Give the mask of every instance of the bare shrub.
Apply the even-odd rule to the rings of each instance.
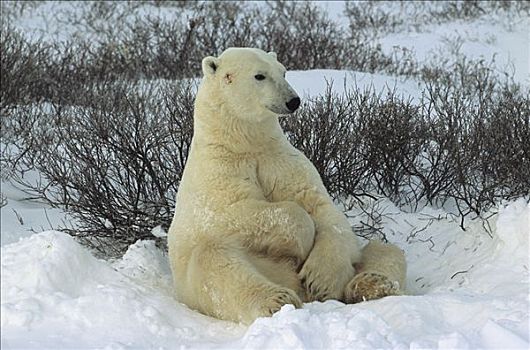
[[[462,222],[470,213],[478,217],[500,200],[529,195],[528,167],[529,105],[528,93],[509,84],[480,92],[442,83],[429,84],[419,106],[397,96],[393,90],[382,93],[354,88],[341,95],[334,93],[330,84],[324,94],[306,101],[295,115],[282,119],[282,124],[291,142],[305,153],[316,167],[332,196],[351,208],[351,198],[361,201],[383,194],[399,205],[414,209],[419,205],[455,203]],[[17,160],[17,180],[33,196],[66,209],[78,220],[80,226],[70,232],[101,248],[107,255],[110,246],[116,255],[137,239],[149,237],[152,227],[169,224],[175,195],[188,152],[192,134],[193,86],[188,84],[107,82],[86,90],[83,105],[71,106],[49,103],[18,108],[12,116],[17,122],[8,126],[17,137],[10,150]],[[20,174],[33,167],[45,177],[41,183],[29,183]],[[377,228],[366,226],[363,234],[381,234]]]
[[[55,20],[77,30],[64,42],[42,41],[48,48],[47,64],[40,68],[40,74],[48,79],[59,80],[66,66],[69,70],[63,79],[74,78],[64,83],[77,82],[78,78],[94,80],[109,79],[150,79],[154,78],[175,79],[198,76],[200,72],[200,62],[195,58],[219,54],[227,48],[234,46],[249,46],[276,51],[283,62],[287,62],[290,69],[332,68],[374,72],[383,71],[395,74],[403,74],[409,71],[414,64],[411,54],[402,50],[396,50],[393,54],[387,55],[360,31],[345,31],[315,4],[281,1],[269,2],[268,6],[249,3],[229,2],[204,2],[186,6],[186,19],[170,20],[161,16],[144,15],[138,10],[142,3],[85,3],[81,6],[60,8]],[[6,32],[12,31],[3,24]]]
[[[44,177],[42,182],[32,183],[19,176],[14,179],[25,188],[32,197],[42,199],[54,206],[59,206],[68,211],[79,224],[71,233],[108,255],[119,254],[138,239],[152,237],[150,230],[159,225],[169,225],[177,187],[187,156],[192,134],[192,118],[194,87],[191,83],[170,83],[134,85],[114,82],[94,86],[86,91],[84,106],[66,106],[55,104],[46,104],[17,111],[23,119],[31,119],[33,127],[18,144],[23,153],[19,166],[32,167]]]
[[[362,184],[366,177],[368,164],[363,156],[363,147],[359,114],[357,107],[365,101],[366,96],[356,90],[350,90],[346,95],[339,95],[333,92],[333,85],[331,81],[323,95],[315,97],[303,103],[302,108],[294,114],[281,120],[283,128],[292,144],[304,153],[312,162],[321,176],[324,184],[332,196],[338,199],[341,196],[353,196],[358,199],[367,194],[362,191],[366,186]]]
[[[47,49],[44,45],[36,44],[31,44],[25,41],[21,34],[15,31],[10,27],[2,27],[0,38],[0,47],[1,51],[0,60],[0,78],[1,82],[0,97],[0,111],[3,115],[9,108],[19,104],[24,104],[41,99],[42,91],[46,89],[45,83],[40,79],[41,71],[41,65],[49,59],[49,54]]]
[[[437,199],[443,203],[449,199],[455,202],[462,219],[462,227],[464,227],[464,218],[470,214],[478,217],[500,200],[527,196],[530,192],[527,178],[518,175],[527,172],[529,145],[521,139],[527,136],[530,122],[529,105],[529,91],[512,82],[509,76],[502,77],[497,75],[492,64],[481,60],[470,60],[457,54],[456,59],[433,62],[431,66],[425,66],[421,72],[421,77],[426,83],[426,100],[428,104],[427,110],[432,119],[429,125],[436,125],[440,130],[432,133],[431,139],[435,140],[434,145],[442,150],[444,170],[441,174],[448,176],[453,172],[451,186],[443,188],[443,193],[437,193]]]
[[[481,167],[485,175],[493,179],[502,179],[502,184],[497,184],[495,189],[501,198],[509,197],[513,198],[528,195],[530,188],[530,176],[527,175],[530,168],[530,145],[528,141],[530,137],[530,91],[523,91],[520,87],[505,85],[499,94],[499,102],[492,107],[490,116],[483,122],[481,133],[481,144],[484,151],[481,161]]]
[[[379,47],[365,44],[371,39],[369,28],[392,26],[396,18],[387,18],[384,12],[371,19],[359,12],[350,31],[343,30],[311,4],[282,1],[259,7],[244,2],[183,4],[189,15],[188,20],[169,23],[158,17],[135,17],[135,22],[122,19],[136,16],[133,5],[99,4],[95,13],[115,19],[123,31],[116,37],[106,21],[92,21],[94,13],[83,13],[71,20],[100,35],[96,43],[76,37],[64,43],[31,42],[3,21],[1,42],[1,173],[24,187],[28,194],[68,211],[78,223],[67,231],[108,255],[118,255],[137,239],[150,237],[152,227],[170,224],[175,195],[191,143],[194,82],[182,79],[200,74],[200,57],[218,54],[229,46],[255,46],[275,51],[290,69],[330,68],[375,71],[413,75],[425,85],[422,100],[413,102],[397,95],[396,91],[350,88],[342,95],[335,94],[330,83],[324,94],[310,99],[293,115],[280,121],[291,142],[306,154],[316,167],[331,195],[348,207],[383,194],[398,205],[413,210],[425,204],[455,206],[464,229],[464,219],[470,216],[480,216],[500,200],[530,195],[530,145],[530,93],[508,79],[501,79],[491,63],[467,59],[455,51],[419,68],[408,52],[395,52],[393,56],[384,55]],[[384,239],[381,214],[376,210],[367,212],[358,234]],[[24,175],[35,169],[43,178],[36,182]],[[466,16],[475,16],[479,4],[471,4]],[[169,2],[159,2],[156,6],[174,6]],[[158,78],[182,80],[175,82],[162,81]],[[448,10],[447,16],[461,16]]]
[[[341,68],[348,64],[345,60],[349,42],[344,40],[344,34],[334,21],[328,18],[327,14],[311,3],[289,2],[279,1],[269,4],[268,11],[264,12],[265,20],[258,29],[258,44],[265,49],[277,52],[282,61],[288,63],[290,69]]]
[[[369,89],[364,91],[354,88],[346,92],[344,96],[335,95],[329,86],[324,95],[310,100],[294,117],[283,120],[284,127],[292,143],[304,152],[315,165],[328,189],[336,199],[371,197],[376,193],[385,195],[397,205],[414,210],[426,204],[443,205],[449,202],[455,205],[463,229],[466,216],[479,217],[501,200],[530,196],[528,175],[530,146],[524,141],[529,137],[530,114],[529,92],[514,84],[495,77],[485,62],[456,62],[456,74],[447,72],[427,81],[422,99],[417,104],[397,96],[391,89],[385,95]]]

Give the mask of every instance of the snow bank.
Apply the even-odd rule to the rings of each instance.
[[[172,296],[172,282],[166,254],[151,241],[139,241],[131,247],[122,259],[112,262],[99,260],[68,235],[55,231],[43,232],[2,247],[1,256],[2,275],[1,306],[2,348],[214,348],[274,349],[455,348],[529,348],[528,246],[530,207],[523,198],[500,208],[490,236],[478,222],[472,222],[465,232],[459,228],[459,222],[443,211],[427,208],[416,214],[405,213],[385,202],[384,227],[389,238],[405,250],[409,265],[408,287],[411,295],[385,298],[348,306],[336,301],[310,303],[298,310],[287,304],[272,317],[259,319],[248,327],[203,316],[178,303]]]
[[[178,304],[171,295],[171,277],[165,255],[150,242],[140,241],[133,245],[122,259],[114,263],[98,260],[69,236],[58,231],[45,231],[2,248],[2,302],[1,306],[2,348],[118,348],[131,347],[150,348],[162,346],[172,347],[176,344],[208,344],[208,334],[214,334],[214,341],[226,341],[239,334],[237,330],[240,326],[209,319]]]

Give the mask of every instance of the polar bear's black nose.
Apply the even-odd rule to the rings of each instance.
[[[292,112],[293,112],[300,106],[300,102],[301,102],[299,97],[296,97],[290,100],[290,101],[286,103],[287,108]]]

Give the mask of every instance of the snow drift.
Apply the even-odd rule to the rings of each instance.
[[[528,249],[530,206],[522,199],[503,206],[491,221],[495,224],[489,235],[479,222],[474,222],[463,232],[459,227],[459,223],[441,210],[426,208],[415,214],[401,212],[388,201],[385,211],[385,228],[389,238],[405,250],[409,265],[408,295],[349,305],[334,301],[309,303],[299,310],[287,305],[270,318],[260,318],[249,327],[206,317],[180,304],[173,298],[171,276],[165,252],[156,247],[152,241],[139,241],[131,247],[122,259],[111,262],[99,260],[67,234],[55,231],[46,231],[2,247],[2,295],[2,348],[175,348],[258,348],[262,349],[423,348],[529,348],[528,322],[529,318]]]

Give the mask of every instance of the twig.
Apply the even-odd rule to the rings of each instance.
[[[453,274],[450,279],[452,279],[458,275],[460,274],[467,273],[474,267],[474,265],[470,265],[472,266],[467,270],[459,271]]]

